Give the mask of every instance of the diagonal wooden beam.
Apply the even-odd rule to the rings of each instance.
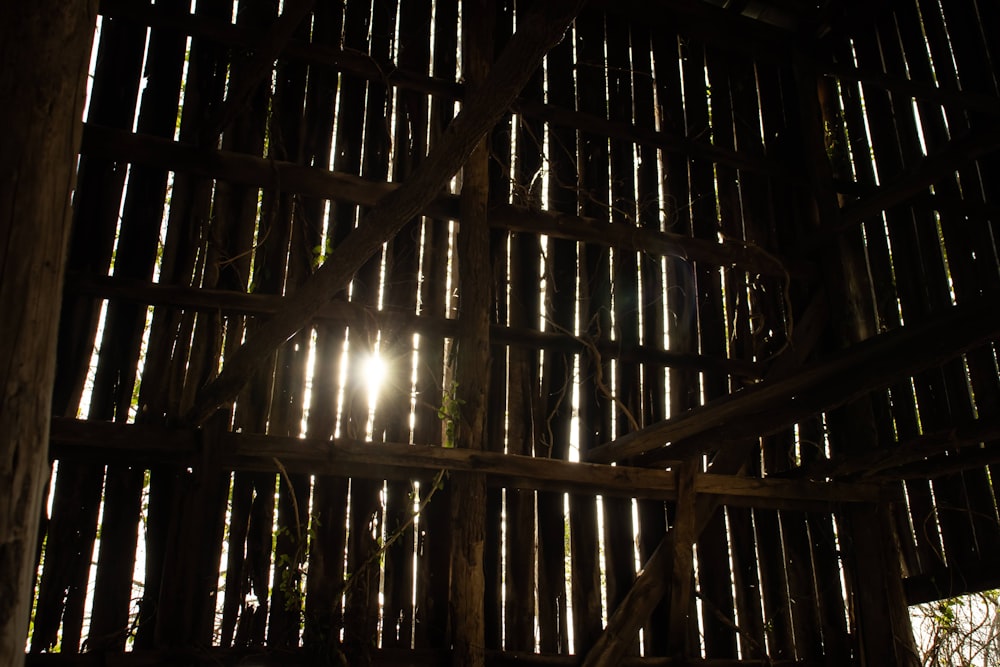
[[[996,306],[1000,294],[989,292],[950,308],[922,322],[911,324],[872,338],[843,352],[830,360],[809,366],[793,376],[776,381],[766,380],[758,385],[689,411],[676,417],[633,432],[588,452],[587,461],[605,463],[652,453],[645,461],[679,460],[719,447],[720,443],[773,433],[806,417],[840,405],[867,392],[886,386],[897,379],[927,369],[1000,335],[1000,310]]]
[[[666,594],[671,585],[665,576],[674,570],[673,559],[678,548],[671,528],[651,555],[625,598],[614,611],[604,632],[587,655],[584,666],[617,665],[640,628]],[[817,344],[828,318],[826,291],[821,289],[811,299],[795,331],[792,345],[774,360],[767,376],[772,379],[786,377],[802,364]],[[747,464],[758,451],[758,439],[752,438],[736,442],[719,452],[713,459],[708,469],[708,474],[700,475],[697,479],[717,478],[731,480],[740,479]],[[695,517],[691,542],[695,541],[724,499],[705,495],[696,480]],[[616,466],[614,470],[624,470],[627,466]],[[672,604],[671,619],[675,618]]]
[[[460,169],[479,141],[500,119],[551,48],[558,43],[582,6],[584,0],[558,0],[538,4],[519,26],[475,97],[466,103],[429,154],[401,187],[385,195],[344,240],[309,280],[298,288],[278,314],[263,324],[226,360],[218,376],[199,391],[195,404],[181,420],[190,424],[201,424],[222,405],[232,400],[247,383],[258,368],[280,345],[310,321],[328,300],[347,287],[352,277],[363,264],[441,192],[453,175]]]
[[[680,545],[679,540],[694,543],[721,504],[722,498],[698,494],[694,499],[694,511],[687,510],[689,515],[693,514],[693,521],[684,522],[683,537],[677,529],[681,524],[671,527],[644,565],[627,594],[612,614],[605,629],[586,656],[582,667],[600,667],[617,665],[637,634],[639,629],[671,588],[671,579],[674,575],[675,555]],[[742,473],[751,454],[757,451],[757,439],[742,441],[718,454],[702,478],[725,474],[729,480]],[[680,625],[682,620],[675,616],[674,603],[687,605],[687,599],[675,601],[672,594],[671,619]],[[678,494],[682,485],[678,482]]]

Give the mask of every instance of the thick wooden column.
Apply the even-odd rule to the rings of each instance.
[[[0,664],[22,666],[31,603],[36,537],[43,490],[48,473],[48,439],[55,364],[55,344],[78,150],[81,137],[86,78],[98,4],[96,0],[70,3],[44,0],[27,3],[8,3],[0,16],[0,126],[6,130],[0,145],[0,302],[4,323],[0,330],[0,485],[0,651]]]
[[[486,213],[489,193],[488,140],[485,136],[478,142],[461,173],[461,221],[458,233],[459,314],[460,329],[454,361],[454,382],[450,391],[458,401],[457,447],[485,450],[490,360],[489,318],[491,303],[490,231]],[[451,542],[450,614],[453,665],[479,667],[485,664],[485,584],[484,557],[486,521],[486,487],[484,473],[464,472],[452,475],[451,511],[453,530]],[[476,96],[489,70],[492,59],[492,0],[472,3],[463,14],[464,72],[471,100]]]

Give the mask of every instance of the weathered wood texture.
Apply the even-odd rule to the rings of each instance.
[[[40,510],[49,472],[48,437],[54,379],[57,326],[70,227],[72,197],[76,179],[75,164],[81,136],[81,122],[86,95],[87,65],[96,17],[96,1],[72,4],[36,3],[7,7],[0,30],[0,100],[0,120],[10,131],[0,147],[0,303],[6,321],[0,332],[0,479],[5,487],[0,507],[0,663],[23,665],[25,640],[30,616]]]
[[[998,83],[982,62],[997,62],[997,37],[974,22],[1000,15],[1000,0],[795,3],[624,2],[277,2],[103,0],[83,128],[52,393],[49,501],[29,545],[38,574],[30,649],[32,662],[319,661],[325,664],[857,664],[894,661],[905,633],[904,603],[996,585],[987,565],[1000,544],[996,491],[1000,261],[995,247]],[[873,530],[897,542],[867,540]]]

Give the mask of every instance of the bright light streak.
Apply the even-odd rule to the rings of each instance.
[[[386,377],[388,369],[385,363],[377,353],[372,353],[365,358],[362,366],[364,375],[363,380],[368,390],[369,402],[372,406],[375,404],[383,382]]]

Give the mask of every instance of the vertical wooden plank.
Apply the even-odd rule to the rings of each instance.
[[[761,597],[762,584],[758,571],[751,511],[744,508],[727,508],[729,535],[734,565],[735,605],[738,622],[741,629],[740,642],[741,655],[748,659],[761,658],[768,655],[768,648],[766,642]]]
[[[881,218],[863,224],[864,234],[864,249],[872,279],[875,316],[880,330],[899,326],[899,313],[884,224]],[[940,560],[942,551],[939,534],[933,519],[933,507],[929,484],[925,481],[912,480],[905,483],[910,516],[900,516],[897,521],[901,528],[913,524],[916,530],[912,533],[909,563],[909,568],[916,569]],[[843,118],[855,179],[860,183],[874,187],[876,179],[865,124],[862,88],[856,83],[840,82],[839,87]],[[898,382],[891,386],[885,399],[881,399],[877,407],[880,414],[890,415],[896,426],[897,437],[901,440],[911,437],[917,433],[917,418],[909,382]],[[838,60],[853,61],[852,47],[846,42],[836,50]],[[891,407],[887,406],[889,396],[893,397]]]
[[[221,471],[213,459],[221,437],[228,427],[228,420],[223,412],[206,424],[200,435],[203,457],[197,469],[178,472],[174,506],[169,508],[171,521],[165,544],[167,556],[154,624],[153,643],[160,647],[173,647],[211,644],[215,618],[215,599],[218,588],[218,577],[225,518],[226,501],[230,488],[230,475]]]
[[[690,593],[694,582],[679,580],[678,562],[690,557],[683,541],[697,541],[698,571],[728,571],[728,558],[720,560],[720,550],[725,542],[723,514],[718,508],[706,521],[703,531],[684,536],[685,517],[679,495],[676,524],[674,577],[671,583],[670,606],[670,650],[692,656],[702,655],[694,596],[679,594],[678,586]],[[731,143],[731,113],[726,94],[720,94],[723,102],[716,102],[716,91],[726,91],[725,77],[715,72],[713,52],[695,41],[682,45],[685,133],[722,144]],[[679,327],[679,344],[694,352],[727,356],[726,316],[722,276],[717,266],[695,263],[689,269],[690,321]],[[728,208],[733,202],[723,188],[732,173],[707,161],[688,162],[688,184],[691,236],[716,242],[724,222],[718,216],[732,213]],[[687,576],[699,576],[699,590],[702,597],[702,624],[705,628],[704,649],[706,657],[732,654],[732,649],[723,645],[733,643],[731,629],[722,624],[717,613],[728,614],[733,602],[722,601],[731,595],[718,576],[709,577],[696,575],[692,568]],[[725,393],[728,387],[725,378],[706,374],[680,373],[671,389],[676,395],[677,413]],[[682,639],[677,623],[685,614],[689,615],[686,640]],[[682,475],[687,473],[685,466],[701,467],[700,458],[681,465]]]
[[[784,566],[785,556],[781,539],[778,513],[774,510],[753,509],[753,518],[756,537],[767,644],[769,657],[773,659],[788,659],[794,656],[794,642],[787,589],[787,578]],[[790,438],[783,434],[762,439],[763,468],[768,469],[776,458],[780,459],[788,450]],[[751,470],[750,475],[761,474],[761,472]]]
[[[524,518],[524,494],[515,489],[489,487],[485,493],[485,527],[483,556],[484,582],[484,638],[487,649],[500,650],[509,636],[517,634],[505,609],[517,604],[520,591],[511,589],[523,584],[507,577],[505,572],[518,558],[504,538],[523,528],[510,521],[510,517]],[[524,416],[520,410],[526,395],[522,381],[527,372],[516,348],[491,344],[488,372],[488,405],[486,411],[486,437],[483,447],[501,453],[509,446],[521,451],[524,441]],[[518,271],[514,235],[503,230],[489,229],[491,301],[490,325],[509,326],[518,296],[517,289],[512,284]],[[487,166],[488,190],[488,208],[508,203],[516,187],[514,142],[518,124],[514,116],[504,115],[486,137],[490,158]],[[501,53],[513,31],[516,18],[514,2],[500,1],[485,8],[492,12],[488,20],[491,27],[488,56],[491,62]],[[518,535],[517,549],[527,547],[533,540],[533,535]],[[533,606],[526,621],[519,615],[512,622],[530,623]],[[537,72],[531,79],[540,82]]]
[[[232,646],[238,619],[247,612],[243,608],[251,592],[243,570],[245,554],[242,545],[246,544],[250,523],[250,512],[252,500],[252,482],[248,475],[234,475],[230,503],[230,525],[227,555],[224,565],[226,573],[222,615],[220,622],[219,645],[225,647]]]
[[[691,633],[689,627],[695,619],[690,612],[690,604],[694,574],[693,552],[697,534],[695,479],[699,466],[697,461],[692,460],[681,464],[677,477],[677,520],[673,528],[673,553],[670,588],[670,621],[668,629],[668,644],[673,654],[683,656],[690,655],[694,649],[688,645]]]
[[[380,481],[351,478],[347,543],[348,588],[344,613],[344,645],[349,659],[363,662],[369,659],[372,649],[378,645],[381,577],[381,557],[377,556],[385,530]],[[387,180],[389,132],[387,119],[392,116],[386,85],[383,81],[357,81],[357,88],[342,94],[342,102],[354,107],[341,116],[340,122],[350,119],[344,133],[338,136],[337,149],[348,172],[380,180]],[[368,387],[365,381],[366,359],[375,352],[377,330],[354,326],[348,334],[348,369],[341,422],[343,435],[354,440],[366,440],[369,415]],[[391,13],[374,9],[365,4],[347,5],[345,15],[344,46],[368,53],[377,63],[388,60]],[[378,310],[382,253],[377,252],[358,271],[351,282],[350,301],[373,313]],[[349,206],[348,221],[360,220],[364,213],[359,207]]]
[[[570,547],[564,494],[553,492],[539,492],[537,496],[538,531],[538,601],[539,647],[542,652],[567,653],[569,649],[568,597],[566,575],[567,551]],[[574,355],[555,352],[545,354],[541,407],[534,455],[569,460],[573,412],[572,403]],[[546,330],[575,331],[576,323],[577,267],[577,244],[569,240],[549,239],[545,265],[547,287],[545,308]],[[577,211],[576,195],[572,186],[576,181],[576,132],[569,128],[550,125],[548,160],[550,171],[549,205],[551,210],[571,214]],[[575,103],[573,68],[573,40],[566,38],[546,56],[549,103],[571,109]]]
[[[631,30],[632,78],[634,121],[638,127],[656,127],[655,87],[658,77],[653,71],[651,31],[648,26],[632,25]],[[664,303],[665,272],[663,259],[643,253],[638,259],[642,285],[640,304],[643,318],[642,339],[644,344],[656,349],[666,346],[666,327]],[[637,148],[637,222],[642,228],[661,230],[665,222],[665,214],[660,205],[660,164],[662,157],[657,149],[647,144],[639,144]],[[641,418],[643,424],[652,424],[665,419],[667,404],[666,371],[658,363],[643,363],[641,369]],[[638,553],[641,564],[647,562],[653,551],[666,535],[666,510],[664,502],[640,500],[638,504]],[[666,627],[668,622],[665,603],[657,606],[643,630],[643,653],[647,656],[656,655],[664,633],[653,631],[658,627]],[[672,64],[676,74],[676,57]]]
[[[141,497],[146,471],[135,467],[109,465],[105,482],[105,507],[110,510],[103,513],[92,618],[88,648],[123,649],[127,632]],[[91,399],[91,418],[124,421],[130,418],[138,364],[148,309],[137,304],[110,302],[107,310],[100,356]],[[165,170],[134,165],[130,171],[114,264],[114,275],[124,279],[151,280],[158,251],[159,227],[149,222],[163,219],[168,176]],[[186,39],[179,31],[151,30],[147,56],[146,79],[137,122],[137,131],[172,139],[176,126]],[[176,2],[165,6],[168,12],[178,13],[187,8]],[[159,356],[154,349],[146,356]],[[142,405],[135,405],[137,417]]]
[[[761,636],[766,642],[767,655],[772,659],[793,657],[796,648],[787,589],[788,583],[778,513],[772,510],[754,509],[746,519],[752,519],[753,535],[756,540],[761,605],[763,610],[764,631]],[[786,111],[790,74],[789,69],[757,66],[760,108],[767,151],[770,157],[784,161],[790,169],[801,169],[804,159],[800,143],[795,139],[801,128],[794,110]],[[782,248],[791,248],[800,243],[803,230],[801,210],[813,204],[804,201],[793,192],[773,192],[770,201],[772,213],[775,245]],[[751,476],[786,467],[793,443],[789,432],[761,438],[761,461],[752,463],[748,472]],[[744,526],[734,533],[738,538],[746,538],[749,527]],[[742,518],[739,511],[731,508],[729,513],[738,521]],[[740,568],[752,582],[754,574],[747,572],[748,564]],[[750,546],[745,539],[740,540],[744,550]]]
[[[635,540],[631,498],[603,498],[604,545],[607,606],[606,612],[609,616],[624,597],[636,577]],[[615,249],[610,266],[610,288],[612,295],[613,337],[623,350],[639,346],[639,304],[640,300],[637,256],[634,251]],[[633,116],[630,38],[628,26],[623,16],[609,13],[606,17],[605,34],[607,55],[608,117],[611,121],[632,124]],[[610,179],[609,197],[611,224],[637,226],[635,183],[635,144],[630,141],[615,139],[610,141],[608,174]],[[607,367],[614,372],[605,376],[615,395],[616,403],[611,410],[614,420],[604,438],[613,438],[638,429],[641,417],[641,394],[638,363],[618,359]],[[630,653],[637,654],[639,646],[637,636]]]
[[[67,652],[79,651],[79,635],[60,638],[60,626],[68,606],[70,617],[81,619],[70,623],[82,623],[86,584],[97,525],[100,496],[103,483],[103,466],[81,463],[77,465],[61,465],[55,479],[53,505],[48,523],[44,564],[38,584],[37,605],[39,611],[35,616],[30,648],[31,652],[40,652],[65,643]]]
[[[73,206],[73,222],[70,234],[67,270],[106,276],[110,266],[128,163],[81,155]],[[117,129],[130,130],[134,121],[146,35],[143,27],[118,19],[102,17],[101,34],[87,112],[87,121]],[[64,416],[76,416],[96,337],[100,304],[92,299],[66,297],[59,317],[58,364],[53,396],[53,413]]]
[[[301,473],[288,474],[279,470],[273,576],[271,582],[272,600],[269,609],[267,645],[276,648],[289,648],[298,646],[303,618],[302,569],[306,561],[311,518],[309,514],[311,486],[309,476]],[[274,72],[275,88],[270,112],[268,154],[273,158],[307,165],[313,156],[300,141],[308,129],[306,115],[315,109],[305,109],[307,70],[303,64],[279,62]],[[300,436],[305,406],[304,397],[312,334],[310,327],[294,335],[278,352],[268,423],[268,433],[294,437]],[[315,262],[315,249],[322,244],[322,220],[317,217],[309,219],[299,197],[276,193],[276,210],[271,222],[275,240],[288,238],[288,243],[275,244],[288,249],[287,268],[283,285],[285,293],[292,292],[311,275]],[[309,38],[309,19],[298,25],[293,39],[304,41]]]
[[[53,516],[43,523],[48,530],[45,565],[39,585],[39,602],[31,643],[33,652],[55,645],[64,605],[69,588],[77,586],[65,580],[75,568],[71,565],[77,548],[67,531],[73,524],[89,525],[90,514],[96,519],[95,494],[100,494],[101,481],[93,467],[78,463],[65,463],[63,483],[55,482]],[[127,166],[104,160],[81,158],[69,242],[67,268],[74,271],[85,271],[105,275],[110,265]],[[145,30],[116,20],[106,20],[103,25],[87,118],[117,128],[131,128],[136,108],[142,55],[145,48]],[[59,319],[56,374],[53,389],[52,410],[55,415],[76,416],[96,336],[100,304],[92,300],[68,297],[64,302]],[[71,492],[72,478],[86,484]],[[85,495],[72,498],[63,495],[76,491]],[[84,512],[79,518],[72,513],[75,506]]]
[[[506,650],[534,651],[535,641],[535,563],[536,547],[535,494],[532,490],[507,488],[505,566],[506,595],[503,622],[505,632],[503,645]],[[508,326],[533,330],[538,327],[540,307],[539,237],[526,234],[504,234],[510,245],[509,281],[504,281],[498,274],[494,297],[497,312],[506,311]],[[512,346],[508,348],[509,362],[507,394],[508,453],[531,456],[535,450],[539,355],[537,351]],[[540,195],[544,125],[539,121],[518,116],[515,127],[516,154],[512,156],[513,183],[506,174],[493,177],[490,194],[493,204],[504,204],[512,190],[516,202],[535,208],[541,206]],[[543,73],[540,67],[522,91],[521,99],[543,102]],[[501,304],[505,299],[505,287],[509,289],[509,308]],[[505,141],[510,152],[510,136],[501,132]],[[502,155],[497,141],[494,153]],[[518,12],[517,17],[523,19],[525,14]],[[531,195],[534,187],[538,197]],[[494,365],[495,381],[498,368]],[[499,186],[506,181],[502,191]]]
[[[321,655],[333,655],[339,642],[342,623],[341,593],[344,585],[344,554],[346,546],[346,503],[348,480],[339,477],[317,476],[313,483],[313,497],[303,627],[303,645]],[[345,334],[344,326],[321,322],[316,326],[315,371],[306,430],[311,437],[328,438],[334,435],[337,422],[337,397],[339,386],[339,369]],[[315,152],[310,161],[317,166],[329,166],[333,147],[334,114],[338,97],[339,75],[322,67],[310,67],[307,91],[307,128],[304,149]],[[317,2],[313,15],[312,42],[327,47],[340,47],[344,8]],[[348,232],[346,223],[337,224],[334,204],[324,218],[325,202],[306,200],[303,204],[306,218],[325,231],[325,247],[334,247]]]
[[[418,648],[446,648],[450,646],[448,623],[449,582],[447,573],[438,564],[448,562],[450,551],[450,485],[446,484],[425,510],[418,539],[416,644]],[[436,412],[442,404],[442,391],[445,380],[444,339],[421,336],[417,388],[418,397],[415,418],[415,438],[416,442],[441,443],[442,426]],[[424,256],[421,262],[421,272],[425,277],[420,296],[421,312],[431,316],[450,317],[446,288],[450,245],[449,221],[426,219],[423,226],[424,242]],[[452,3],[435,4],[434,14],[433,75],[449,81],[458,79],[457,57],[459,20],[457,4]],[[431,99],[428,113],[429,129],[420,128],[422,144],[432,147],[454,115],[454,103],[448,100]]]
[[[130,618],[133,588],[133,575],[141,510],[141,497],[147,472],[141,468],[121,466],[109,470],[104,489],[105,510],[101,527],[97,574],[94,586],[94,594],[90,625],[86,645],[89,651],[123,651],[131,628]]]
[[[329,476],[317,476],[314,482],[311,538],[309,548],[303,635],[304,646],[322,655],[332,655],[340,641],[340,629],[343,623],[341,599],[344,583],[344,556],[346,545],[346,513],[345,504],[348,488],[348,479]],[[332,437],[335,429],[338,382],[338,369],[343,343],[343,327],[318,325],[317,329],[316,366],[324,372],[318,372],[314,379],[307,431],[313,437]]]
[[[777,68],[730,56],[727,63],[731,74],[730,94],[732,99],[735,149],[764,155],[787,132],[780,93],[780,74]],[[767,654],[767,643],[763,616],[762,581],[757,562],[752,511],[748,508],[727,507],[726,512],[734,581],[736,619],[741,630],[738,638],[743,657],[761,657]],[[738,344],[733,346],[733,353],[746,360],[755,359],[759,361],[778,360],[793,328],[793,313],[787,311],[785,295],[792,293],[786,279],[770,279],[760,276],[747,276],[749,303],[738,312],[748,319],[738,332]],[[794,194],[788,184],[748,171],[738,173],[743,237],[747,243],[757,245],[776,255],[780,254],[775,225],[787,225],[793,218],[785,213],[794,202]],[[748,467],[753,475],[759,468],[759,464],[752,462]]]
[[[158,380],[140,385],[140,404],[142,408],[136,419],[146,423],[167,423],[180,413],[184,380],[187,371],[189,348],[196,317],[194,313],[155,307],[150,327],[148,351],[169,350],[169,354],[147,354],[144,375]],[[200,284],[204,255],[195,239],[202,237],[202,227],[210,217],[213,183],[211,179],[173,173],[169,199],[170,204],[158,282],[186,286]],[[175,470],[153,468],[149,475],[147,520],[145,526],[145,553],[143,590],[136,622],[135,648],[151,648],[166,553],[166,543],[177,480]],[[179,139],[191,143],[196,140],[210,108],[221,104],[224,94],[227,56],[224,47],[205,38],[193,37],[187,57],[187,75],[182,83],[184,104],[180,112]],[[200,3],[195,14],[201,18],[232,20],[232,2]]]
[[[988,222],[963,215],[946,207],[939,207],[939,242],[946,257],[948,282],[938,299],[950,303],[949,286],[957,299],[1000,283],[994,243]],[[1000,394],[991,345],[971,351],[965,356],[969,377],[959,360],[945,367],[949,395],[956,397],[948,402],[959,412],[956,419],[968,420],[977,409],[982,414],[1000,403]],[[931,48],[927,38],[940,35],[941,28],[934,11],[924,21],[914,6],[896,11],[898,32],[908,69],[915,78],[931,77],[930,57],[934,58],[933,73],[950,86],[958,83],[952,59],[940,60],[951,49]],[[995,491],[983,470],[961,474],[961,483],[967,495],[967,509],[974,529],[976,557],[980,559],[1000,547],[1000,521],[997,517]],[[952,40],[959,40],[964,43],[954,51],[963,89],[996,92],[996,82],[972,64],[986,54],[988,37],[972,22],[949,6],[948,32]],[[986,158],[959,170],[955,180],[949,178],[935,185],[934,197],[954,204],[964,200],[980,202],[990,193],[980,185],[997,173],[997,162]],[[968,113],[968,120],[954,109],[943,110],[918,101],[920,130],[930,153],[942,147],[950,136],[957,135],[968,122],[978,126],[992,121]],[[971,2],[965,9],[976,12]]]
[[[921,245],[926,243],[926,232],[931,230],[934,250],[938,245],[931,211],[897,208],[886,212],[886,222],[892,250],[890,256],[902,317],[907,322],[926,316],[933,301],[937,286],[944,283],[940,252],[931,263],[931,255],[921,255]],[[909,108],[909,100],[895,102],[882,92],[870,91],[866,96],[866,113],[871,127],[874,156],[879,175],[883,180],[893,177],[922,155],[915,131],[913,115]],[[862,33],[854,42],[860,67],[882,66],[891,71],[902,71],[902,64],[898,62],[898,53],[891,48],[889,35]],[[913,378],[913,386],[920,424],[932,428],[941,421],[933,412],[936,398],[946,394],[940,371],[928,371]],[[959,513],[945,512],[952,515],[946,520],[939,522],[946,558],[955,558],[959,563],[971,557],[966,551],[973,542],[972,528],[967,517]],[[942,507],[957,507],[963,505],[963,493],[956,479],[952,478],[933,481],[934,500],[938,517]],[[894,394],[900,401],[905,393]]]
[[[844,605],[845,593],[841,585],[838,549],[832,516],[828,514],[811,513],[806,514],[786,512],[782,516],[791,522],[797,514],[805,521],[809,544],[800,546],[799,557],[811,552],[813,570],[811,584],[815,585],[815,600],[806,599],[807,610],[811,601],[818,616],[813,628],[806,628],[806,633],[812,633],[815,641],[821,635],[823,654],[827,664],[842,664],[850,658],[850,645],[847,631]],[[820,448],[825,439],[825,425],[814,419],[799,425],[800,454],[803,465],[820,459],[822,455]],[[791,592],[793,605],[797,602],[796,596],[804,594],[808,597],[813,593],[802,584],[802,577],[797,577],[796,590]],[[799,642],[800,655],[818,654],[817,646]],[[797,629],[809,620],[804,615],[798,620]],[[801,533],[796,533],[794,537],[802,538]]]
[[[735,658],[737,654],[733,600],[725,516],[720,507],[714,514],[698,537],[698,586],[702,604],[702,625],[704,629],[705,653],[708,658]],[[713,295],[712,318],[719,318],[708,328],[702,323],[701,353],[749,360],[751,340],[747,291],[747,277],[745,272],[726,268],[719,284],[720,292]],[[752,82],[731,76],[729,58],[713,50],[706,53],[706,66],[708,70],[712,139],[714,145],[731,149],[736,149],[732,89]],[[717,163],[715,170],[718,210],[717,232],[730,240],[742,241],[744,235],[739,188],[739,177],[735,169]],[[703,389],[706,402],[729,393],[729,383],[724,376],[714,375],[703,378]]]
[[[410,430],[410,397],[415,388],[409,383],[410,367],[417,352],[411,333],[383,330],[380,351],[383,361],[387,366],[387,380],[381,388],[377,432],[384,432],[384,440],[392,442],[417,442],[416,433]],[[382,646],[411,647],[415,621],[413,605],[415,530],[412,524],[388,551],[385,565]],[[398,235],[387,245],[385,310],[412,313],[419,313],[421,220],[416,218],[406,224]],[[425,96],[397,89],[393,109],[396,119],[393,143],[393,180],[406,180],[413,162],[426,153],[427,100]],[[401,3],[398,16],[399,62],[401,69],[413,71],[426,70],[430,57],[430,32],[431,4],[425,1]],[[394,535],[412,516],[414,487],[411,483],[389,481],[387,485],[386,526]]]
[[[853,624],[859,637],[859,652],[871,661],[914,665],[916,653],[902,589],[899,562],[888,525],[888,508],[851,505],[838,516],[844,553],[845,573],[850,583],[854,615]],[[805,155],[814,189],[816,218],[821,226],[827,227],[835,223],[834,196],[832,188],[832,170],[821,138],[825,133],[820,80],[804,63],[796,62],[797,97],[804,138]],[[870,290],[861,279],[837,281],[839,267],[861,261],[858,251],[842,241],[838,247],[829,249],[823,256],[827,285],[834,317],[842,323],[834,344],[841,346],[855,343],[871,336],[874,320],[865,299]],[[872,400],[865,396],[838,409],[829,415],[831,451],[848,452],[878,447],[877,432]]]
[[[821,624],[811,553],[811,545],[808,537],[805,512],[780,511],[780,516],[782,539],[786,559],[784,564],[788,583],[788,594],[795,640],[796,658],[801,659],[817,659],[821,657],[823,645],[821,637]]]
[[[575,495],[570,500],[571,545],[573,581],[573,632],[575,649],[578,654],[586,654],[603,627],[597,505],[594,498]],[[584,13],[576,23],[577,63],[577,109],[606,118],[604,40],[604,16],[598,13]],[[610,331],[610,280],[607,248],[584,245],[579,249],[579,267],[580,331],[583,336],[608,336]],[[596,386],[599,375],[608,383],[610,364],[589,354],[580,359],[579,409],[581,454],[588,448],[610,439],[610,401]],[[577,161],[580,185],[586,193],[578,205],[581,213],[604,220],[608,218],[608,193],[609,187],[607,138],[581,131],[579,137]]]
[[[685,93],[682,82],[683,63],[687,55],[677,34],[667,33],[653,37],[654,61],[661,122],[665,130],[683,133],[687,131],[683,101]],[[696,303],[691,263],[681,258],[669,258],[666,263],[665,294],[667,314],[668,349],[680,352],[696,351]],[[664,154],[664,230],[675,233],[690,234],[692,229],[690,199],[689,166],[685,156],[677,152]],[[668,377],[669,416],[677,415],[696,404],[698,381],[697,374],[690,370],[670,369]],[[667,641],[670,618],[669,597],[657,605],[647,626],[650,645],[648,651],[655,655],[669,655],[673,649]],[[644,563],[649,561],[659,544],[650,538],[646,542]],[[667,524],[673,524],[677,511],[671,502],[666,508]]]
[[[192,475],[179,474],[174,481],[177,496],[161,499],[169,524],[158,528],[157,546],[163,545],[162,586],[154,600],[156,615],[152,643],[160,646],[200,638],[210,642],[214,624],[215,594],[230,475],[205,468]],[[264,246],[250,275],[254,235],[267,239],[267,220],[257,221],[259,189],[216,182],[214,192],[209,183],[194,181],[192,198],[184,202],[202,214],[191,217],[205,225],[195,233],[203,240],[200,285],[245,292],[252,286],[264,293],[279,293],[284,269],[275,270],[263,281],[264,256],[275,251]],[[251,551],[253,572],[245,575],[252,583],[260,605],[250,612],[260,611],[255,623],[241,615],[235,642],[262,643],[269,599],[266,573],[270,565],[270,511],[266,519],[266,537],[262,527],[261,504],[271,510],[275,488],[274,475],[258,475],[251,484],[239,483],[234,487],[245,495],[254,493],[247,544],[234,544],[230,534],[229,551]],[[231,352],[239,343],[246,323],[240,317],[223,318],[203,313],[197,317],[187,354],[186,379],[178,408],[186,410],[200,386],[216,374],[220,354]],[[194,96],[189,100],[186,94],[182,123],[183,136],[205,139],[205,117],[193,113],[201,104],[204,110],[223,103],[220,99],[226,68],[230,66],[230,83],[257,75],[249,70],[245,58],[227,64],[228,53],[207,43],[193,46],[197,67],[189,76],[188,85]],[[271,94],[269,81],[258,85],[250,98],[251,110],[236,117],[232,125],[223,129],[221,141],[223,148],[262,156],[265,143],[267,105]],[[226,414],[233,415],[235,427],[252,432],[263,432],[267,417],[267,401],[273,368],[269,363],[257,374],[259,379],[240,397],[234,410],[224,410],[219,423],[227,422]],[[259,33],[277,14],[276,3],[264,3],[251,8],[239,7],[237,24]],[[232,4],[218,3],[200,8],[210,17],[232,17]],[[178,583],[193,578],[213,592],[203,597],[184,590]],[[192,222],[179,215],[174,223],[181,238],[186,238],[183,227]],[[272,210],[272,193],[263,196],[262,210]],[[242,570],[229,573],[229,582],[242,580]],[[226,597],[239,595],[230,584]],[[192,548],[177,549],[187,539]]]

